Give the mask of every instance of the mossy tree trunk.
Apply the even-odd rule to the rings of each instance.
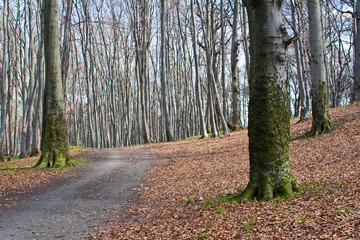
[[[308,0],[309,22],[310,47],[311,49],[311,66],[312,88],[312,110],[313,116],[312,129],[310,135],[316,136],[330,131],[332,126],[332,122],[328,110],[328,101],[324,55],[323,34],[323,30],[321,25],[320,0]]]
[[[58,9],[58,0],[46,0],[44,3],[44,39],[46,75],[45,76],[45,85],[43,107],[43,120],[41,146],[42,153],[40,158],[35,167],[60,167],[69,164],[68,139],[65,116],[65,112],[63,88],[61,77],[61,67],[59,45]]]
[[[251,58],[250,69],[250,77],[249,128],[248,126],[250,161],[250,179],[247,188],[239,195],[234,197],[239,201],[263,200],[270,200],[278,196],[283,196],[288,197],[299,191],[298,185],[292,174],[289,161],[289,145],[290,117],[286,87],[285,52],[284,35],[285,35],[282,23],[281,5],[282,1],[278,0],[260,0],[256,1],[243,1],[246,5],[248,14],[250,31],[250,54]]]

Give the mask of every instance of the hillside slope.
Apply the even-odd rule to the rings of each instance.
[[[246,130],[232,133],[229,137],[221,139],[197,139],[127,148],[149,148],[156,159],[155,167],[147,173],[146,184],[137,190],[142,202],[133,205],[123,217],[124,221],[111,224],[105,229],[90,237],[92,239],[326,239],[330,238],[343,239],[360,239],[360,101],[354,104],[329,110],[335,126],[331,133],[311,139],[304,139],[300,137],[311,128],[311,119],[303,123],[297,123],[298,119],[291,119],[291,134],[290,153],[292,169],[296,178],[303,187],[304,193],[291,199],[266,202],[240,203],[217,203],[216,199],[223,195],[235,193],[246,186],[249,174],[248,139]]]

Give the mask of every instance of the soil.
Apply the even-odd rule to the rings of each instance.
[[[119,217],[129,203],[136,202],[137,196],[135,188],[142,184],[142,176],[152,165],[152,157],[147,149],[134,149],[130,151],[125,149],[104,149],[100,150],[88,149],[83,153],[88,162],[79,168],[76,176],[65,180],[48,183],[23,195],[16,200],[16,204],[7,209],[1,209],[0,220],[0,240],[15,239],[80,239],[101,227],[106,227],[106,223],[113,220],[119,220]]]

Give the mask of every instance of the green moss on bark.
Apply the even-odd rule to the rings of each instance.
[[[330,132],[332,128],[333,124],[330,117],[328,109],[327,86],[325,81],[319,85],[318,89],[313,89],[313,98],[312,105],[313,119],[311,132],[306,135],[309,136],[315,136],[324,134]]]
[[[248,129],[249,141],[250,171],[250,179],[246,188],[241,194],[233,196],[234,199],[239,201],[268,200],[279,197],[290,197],[300,191],[297,183],[291,171],[289,160],[290,116],[286,86],[285,63],[285,46],[283,40],[281,5],[281,1],[246,1],[249,19],[250,33],[250,54],[251,58],[250,71],[250,80],[249,125]]]
[[[56,168],[65,166],[70,164],[70,158],[68,150],[68,138],[67,134],[65,117],[63,111],[61,107],[55,104],[52,109],[50,113],[45,113],[43,127],[41,148],[42,146],[42,152],[39,160],[35,166],[39,168],[45,167],[50,168]]]

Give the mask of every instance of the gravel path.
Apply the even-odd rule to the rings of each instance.
[[[125,151],[118,149],[103,149],[101,150],[85,150],[86,158],[90,160],[79,169],[80,173],[78,177],[68,180],[60,184],[56,184],[51,188],[45,188],[32,194],[21,200],[18,206],[5,210],[1,210],[0,217],[0,240],[15,239],[81,239],[88,233],[105,224],[108,219],[116,219],[124,209],[125,205],[130,202],[134,195],[133,189],[141,184],[141,179],[145,171],[151,167],[152,161],[150,153],[146,150],[142,149],[134,149]]]

